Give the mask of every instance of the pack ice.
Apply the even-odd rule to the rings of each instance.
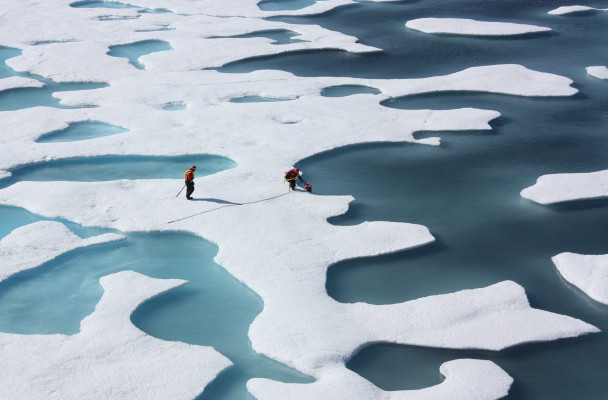
[[[399,110],[383,107],[379,102],[394,97],[444,91],[479,91],[524,96],[570,96],[577,92],[570,79],[513,65],[478,66],[448,75],[416,79],[360,79],[340,77],[298,77],[279,70],[227,75],[211,69],[240,59],[306,49],[337,49],[355,53],[381,50],[357,43],[357,39],[316,26],[291,24],[261,18],[280,14],[303,15],[322,12],[352,1],[329,0],[298,10],[275,12],[260,11],[256,0],[137,1],[141,9],[75,8],[66,0],[5,2],[0,20],[0,45],[19,48],[22,54],[7,61],[10,68],[62,82],[105,82],[105,88],[56,93],[65,109],[38,107],[0,113],[1,126],[0,174],[7,176],[16,168],[56,160],[106,155],[154,155],[217,154],[234,160],[238,167],[196,180],[208,197],[249,204],[210,211],[218,205],[200,200],[184,208],[174,194],[182,179],[81,182],[19,182],[0,190],[0,204],[20,206],[40,215],[126,231],[188,231],[220,246],[216,261],[262,297],[265,307],[248,332],[255,350],[313,376],[317,381],[307,385],[289,384],[257,379],[249,382],[248,388],[258,399],[330,399],[346,392],[350,398],[432,399],[497,399],[507,394],[512,379],[494,363],[478,360],[453,360],[440,367],[446,382],[420,391],[384,392],[346,368],[344,363],[365,345],[382,341],[423,346],[498,350],[528,342],[551,340],[596,332],[596,328],[580,320],[531,308],[522,287],[514,282],[499,282],[489,287],[423,298],[395,305],[340,304],[326,294],[325,279],[328,266],[349,258],[379,255],[421,246],[434,240],[428,229],[420,225],[379,221],[350,226],[332,226],[326,219],[346,213],[352,196],[324,196],[286,192],[281,173],[303,158],[342,146],[371,142],[411,142],[438,145],[439,138],[415,139],[415,131],[491,129],[489,122],[500,115],[497,111],[467,108],[451,110]],[[0,334],[0,356],[6,362],[0,372],[2,397],[23,399],[58,398],[90,398],[96,392],[103,398],[194,398],[231,362],[213,349],[154,339],[131,325],[129,315],[143,301],[185,283],[178,280],[157,280],[126,271],[101,278],[105,292],[95,311],[81,322],[81,331],[73,336]],[[68,143],[35,143],[37,137],[88,119],[126,128],[125,133]],[[2,244],[3,266],[6,254],[25,260],[36,255],[22,245],[27,230],[44,240],[62,231],[60,243],[84,245],[54,223],[17,229]],[[134,68],[127,59],[108,55],[111,46],[153,40],[168,42],[172,49],[139,57],[142,69]],[[358,84],[379,89],[380,96],[365,94],[336,98],[321,97],[324,87]],[[265,30],[288,30],[300,34],[298,42],[278,46],[268,39],[231,37]],[[28,269],[70,249],[73,245],[43,250]],[[279,98],[289,101],[261,103],[234,103],[229,100],[248,96]],[[0,88],[36,85],[33,81],[0,79]],[[292,210],[300,223],[291,225],[278,210]],[[188,106],[179,112],[167,112],[162,106],[173,102]],[[172,12],[139,12],[163,8]]]

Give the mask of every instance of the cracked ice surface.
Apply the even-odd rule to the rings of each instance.
[[[608,255],[583,255],[571,253],[561,253],[551,259],[562,276],[569,282],[580,289],[590,297],[597,301],[608,305]]]
[[[478,21],[469,19],[453,18],[422,18],[411,20],[406,23],[406,27],[426,33],[435,33],[465,35],[496,36],[503,36],[518,35],[541,32],[547,32],[552,30],[550,28],[524,24],[501,22],[494,22]]]
[[[604,170],[590,173],[568,173],[544,175],[538,178],[536,184],[521,191],[521,196],[541,204],[550,204],[569,201],[599,199],[608,197],[608,170]]]
[[[143,0],[137,4],[147,8],[168,8],[174,13],[140,15],[136,9],[74,9],[65,0],[10,2],[4,5],[0,26],[1,45],[22,48],[22,55],[6,61],[10,67],[60,81],[107,82],[108,88],[56,93],[64,105],[93,105],[97,108],[71,109],[34,108],[0,113],[3,128],[0,173],[35,162],[100,155],[148,155],[221,154],[239,163],[236,168],[197,179],[197,192],[206,198],[242,203],[286,194],[264,202],[229,207],[187,218],[218,207],[211,201],[181,202],[173,197],[183,183],[180,176],[173,180],[132,180],[93,182],[20,182],[0,191],[0,203],[19,206],[43,215],[64,218],[89,226],[105,226],[125,231],[184,230],[205,238],[220,246],[216,261],[263,298],[265,308],[249,329],[254,349],[314,376],[318,381],[308,387],[255,380],[248,387],[266,399],[322,394],[327,397],[332,386],[347,388],[354,398],[368,398],[370,393],[392,399],[404,395],[382,392],[345,368],[343,363],[366,344],[381,341],[438,347],[500,349],[525,342],[548,340],[596,332],[597,328],[575,319],[531,308],[520,285],[505,281],[489,287],[430,297],[393,305],[342,304],[328,297],[325,287],[327,267],[344,259],[390,253],[431,243],[434,239],[424,226],[380,221],[351,226],[332,226],[326,219],[346,212],[353,197],[287,193],[280,174],[298,161],[317,153],[352,144],[383,141],[439,144],[439,138],[416,140],[413,133],[424,130],[487,130],[499,112],[469,108],[452,110],[396,110],[379,104],[390,97],[445,91],[479,91],[525,96],[570,96],[577,92],[570,79],[513,65],[478,66],[448,75],[418,79],[362,79],[331,77],[302,78],[280,71],[259,71],[247,74],[222,74],[207,68],[244,58],[312,48],[340,49],[351,52],[378,51],[345,35],[321,28],[259,19],[270,15],[307,14],[346,4],[349,0],[323,1],[305,9],[286,12],[259,11],[256,1],[177,1]],[[105,398],[192,398],[230,362],[211,349],[154,339],[134,328],[128,319],[132,310],[143,301],[184,282],[152,280],[130,271],[102,278],[106,292],[93,314],[82,321],[81,332],[75,335],[1,335],[3,358],[11,360],[0,376],[20,390],[20,398],[38,399],[58,390],[70,391],[63,397],[84,398],[84,388],[93,384]],[[449,392],[451,398],[503,398],[512,380],[491,362],[459,360],[441,366],[447,382],[432,388],[407,393],[408,398],[437,398]],[[42,135],[88,119],[128,128],[126,133],[70,143],[34,143]],[[134,69],[126,59],[107,56],[109,46],[159,39],[169,43],[173,49],[140,57],[145,70]],[[286,29],[299,33],[301,42],[278,46],[263,38],[217,38],[272,29]],[[358,84],[379,89],[382,94],[331,98],[320,96],[324,87]],[[229,100],[246,96],[272,97],[293,100],[267,103],[233,103]],[[161,106],[175,101],[188,106],[186,110],[166,113]],[[57,366],[52,375],[43,375],[39,361]],[[124,371],[140,374],[128,383]],[[284,214],[285,209],[297,216],[297,224]],[[117,335],[99,335],[101,329]]]

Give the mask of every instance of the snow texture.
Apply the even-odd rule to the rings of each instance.
[[[583,255],[571,253],[562,253],[552,258],[552,260],[563,278],[581,290],[593,299],[601,303],[608,305],[608,255]]]
[[[411,20],[406,23],[406,27],[426,33],[437,34],[471,35],[490,36],[509,36],[551,31],[551,28],[523,24],[502,22],[489,22],[458,18],[421,18],[419,19]]]
[[[586,68],[588,74],[596,78],[601,79],[608,79],[608,67],[604,66],[591,66]]]
[[[68,0],[3,2],[0,18],[0,45],[21,48],[22,54],[6,61],[11,68],[63,82],[105,82],[108,86],[97,89],[53,93],[67,108],[38,107],[0,112],[0,177],[16,168],[54,160],[105,155],[153,155],[218,154],[236,161],[236,168],[198,179],[193,202],[174,198],[183,183],[181,172],[175,179],[86,182],[19,182],[0,190],[0,204],[19,206],[44,216],[126,231],[188,231],[220,246],[216,261],[263,298],[264,308],[248,332],[255,350],[314,376],[318,380],[309,386],[254,380],[248,387],[262,398],[336,398],[334,387],[345,388],[353,399],[402,397],[375,388],[346,369],[343,364],[365,345],[382,341],[424,346],[499,350],[522,343],[576,336],[597,331],[594,327],[576,319],[530,308],[523,289],[514,282],[501,282],[490,287],[434,296],[394,305],[342,304],[329,297],[324,286],[329,266],[346,259],[391,253],[428,244],[435,240],[425,226],[379,221],[350,226],[331,226],[326,219],[346,213],[352,196],[321,196],[300,191],[289,194],[281,176],[299,160],[338,147],[371,142],[409,142],[438,145],[439,138],[414,139],[417,131],[490,130],[489,122],[501,115],[496,111],[466,108],[451,110],[398,110],[382,106],[380,101],[413,94],[453,91],[478,91],[523,96],[571,96],[577,92],[570,79],[516,65],[477,66],[448,75],[416,79],[362,79],[335,77],[299,77],[277,70],[227,75],[208,68],[247,58],[305,49],[336,49],[356,53],[378,51],[346,35],[318,27],[261,19],[273,15],[305,15],[326,11],[352,0],[323,0],[301,10],[271,12],[259,10],[258,0],[138,1],[137,5],[150,10],[165,8],[171,13],[140,13],[140,9],[72,8]],[[82,321],[80,333],[72,336],[0,334],[2,398],[16,393],[19,399],[60,398],[194,398],[229,362],[212,349],[151,338],[133,327],[128,318],[140,302],[179,285],[184,281],[158,281],[128,271],[102,278],[106,291],[95,312]],[[502,398],[512,381],[491,362],[458,360],[443,365],[446,383],[406,394],[412,398],[429,398],[449,393],[451,399]],[[71,143],[35,143],[40,136],[88,119],[126,128],[129,132]],[[124,58],[108,56],[109,47],[149,40],[169,42],[171,49],[139,57],[144,69],[136,69]],[[299,42],[276,46],[270,39],[226,37],[276,29],[297,32]],[[331,98],[320,95],[324,87],[357,84],[379,89],[380,95],[363,94]],[[247,96],[274,97],[290,101],[259,103],[234,103],[229,100]],[[168,103],[185,104],[187,109],[170,113],[161,108]]]
[[[446,378],[441,384],[421,390],[393,391],[383,391],[353,372],[345,368],[328,371],[324,376],[314,383],[310,384],[289,384],[263,379],[252,379],[248,384],[249,391],[259,400],[266,400],[279,398],[284,399],[303,400],[355,398],[390,400],[431,400],[435,399],[452,400],[477,400],[502,398],[506,396],[512,383],[512,378],[492,362],[483,360],[461,359],[447,362],[440,366],[440,372]]]
[[[608,170],[604,170],[590,173],[571,173],[544,175],[538,178],[536,184],[521,191],[521,196],[541,204],[550,204],[569,201],[599,199],[608,197]]]

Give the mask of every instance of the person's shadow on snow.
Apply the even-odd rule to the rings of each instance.
[[[240,205],[242,204],[240,203],[236,203],[220,199],[210,198],[195,198],[193,197],[191,201],[201,201],[212,202],[221,204]]]

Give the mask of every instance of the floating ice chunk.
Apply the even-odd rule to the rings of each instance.
[[[518,35],[551,31],[551,28],[524,24],[501,22],[494,22],[478,21],[469,19],[453,18],[421,18],[419,19],[411,20],[406,23],[406,27],[426,33],[452,34],[461,35],[501,36]]]
[[[539,177],[535,185],[522,190],[520,194],[523,197],[541,204],[549,204],[569,201],[595,199],[605,198],[608,197],[608,170],[604,170],[590,173],[570,173],[546,175]]]
[[[588,74],[599,79],[608,79],[608,68],[605,66],[591,66],[586,68]]]
[[[524,96],[570,96],[575,94],[579,91],[572,87],[573,80],[562,76],[531,70],[523,66],[515,64],[503,64],[468,68],[452,74],[421,79],[387,80],[360,80],[351,82],[378,88],[384,94],[394,97],[423,93],[446,91],[473,91],[497,93]]]
[[[93,313],[82,320],[80,332],[72,336],[60,335],[21,335],[0,333],[0,357],[3,361],[3,366],[0,370],[0,398],[26,399],[59,398],[70,399],[89,398],[93,392],[95,398],[187,399],[194,398],[223,370],[231,365],[230,361],[211,348],[161,340],[152,337],[137,329],[130,321],[131,313],[144,301],[184,284],[184,280],[167,280],[153,279],[130,270],[103,277],[100,281],[105,292]]]
[[[603,9],[595,8],[587,6],[573,5],[575,6],[563,6],[553,10],[549,11],[548,14],[553,15],[564,15],[574,13],[584,12],[597,10],[598,11],[604,11],[608,10],[608,9]]]
[[[17,76],[13,76],[8,78],[0,79],[0,92],[13,89],[20,88],[36,88],[43,87],[44,83],[40,81],[34,79]]]
[[[430,400],[441,399],[464,400],[492,400],[502,398],[506,396],[513,381],[511,377],[493,362],[485,360],[459,359],[443,363],[440,368],[440,373],[446,378],[441,384],[420,390],[384,391],[347,368],[337,366],[326,370],[321,378],[310,384],[299,384],[285,383],[259,378],[250,380],[247,385],[250,392],[259,400],[285,399],[296,400],[321,400],[338,399],[361,400],[375,399],[396,400]]]
[[[43,221],[24,226],[14,230],[0,241],[0,281],[5,280],[19,272],[38,267],[44,263],[53,259],[62,254],[77,248],[116,241],[124,239],[123,236],[110,233],[89,238],[81,239],[61,223],[49,221]]]
[[[566,280],[581,290],[593,299],[604,304],[608,305],[608,255],[583,255],[571,253],[562,253],[553,257],[552,260],[560,273]]]

